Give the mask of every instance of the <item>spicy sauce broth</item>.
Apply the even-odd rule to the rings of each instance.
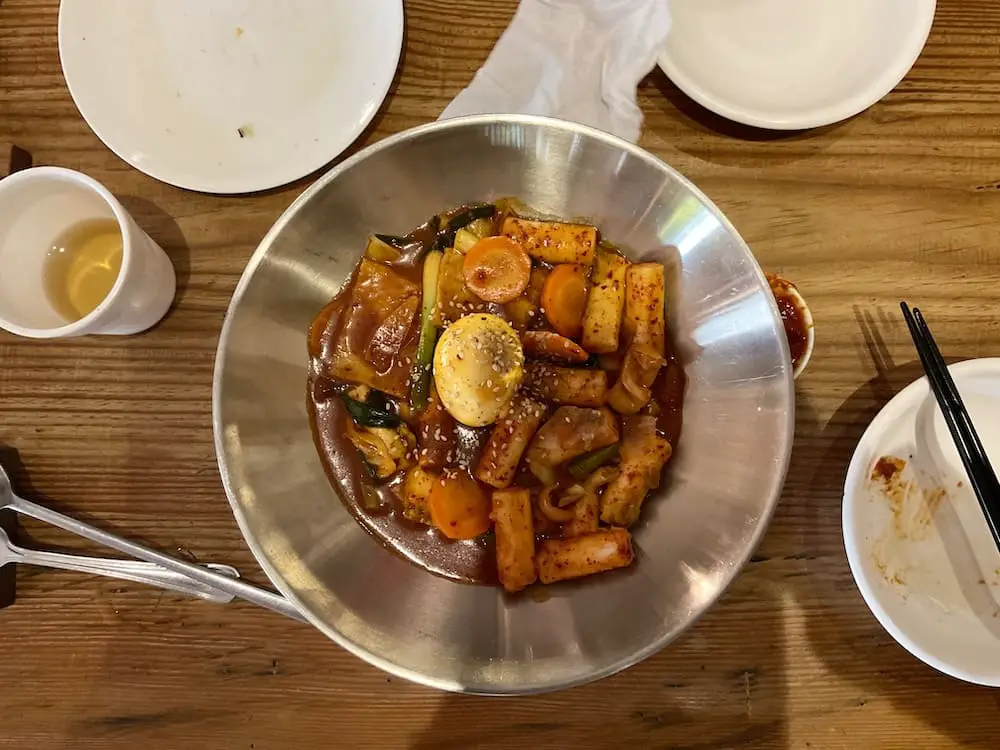
[[[341,292],[316,316],[309,333],[310,370],[308,388],[308,407],[315,443],[329,478],[348,509],[364,529],[390,550],[437,575],[465,583],[494,585],[498,583],[494,538],[492,532],[472,540],[450,540],[433,528],[410,520],[403,515],[401,502],[403,477],[399,474],[384,482],[376,481],[346,434],[347,421],[351,418],[340,395],[350,386],[336,381],[329,376],[334,344],[346,306],[350,303],[356,269]],[[668,329],[666,340],[667,365],[661,370],[652,390],[658,409],[657,422],[659,430],[675,449],[681,431],[683,402],[686,378]],[[411,232],[405,239],[413,241],[390,266],[408,279],[420,284],[424,246],[428,236],[433,236],[436,222],[431,221]],[[471,428],[457,423],[456,466],[472,472],[492,428]],[[541,483],[522,465],[517,473],[516,486],[540,489]],[[535,525],[540,537],[558,535],[558,526],[541,517]],[[537,316],[531,325],[533,330],[549,329],[544,316]],[[390,396],[387,400],[399,411],[398,400]],[[506,317],[501,306],[495,306],[495,314]],[[455,216],[463,207],[449,213]]]

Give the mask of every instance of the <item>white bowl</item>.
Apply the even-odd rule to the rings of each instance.
[[[859,442],[844,482],[843,534],[851,571],[869,608],[891,636],[916,657],[944,673],[972,683],[1000,687],[1000,558],[926,377],[906,387],[877,415]],[[949,368],[994,467],[1000,466],[1000,422],[994,417],[1000,409],[1000,358],[960,362]],[[874,470],[880,457],[900,457],[906,466],[890,480]]]
[[[928,37],[936,9],[936,0],[676,0],[670,3],[673,27],[659,65],[677,86],[697,102],[722,116],[748,125],[779,130],[797,130],[831,124],[860,113],[890,92],[905,76],[918,57]]]

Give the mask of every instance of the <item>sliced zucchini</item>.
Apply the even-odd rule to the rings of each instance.
[[[488,233],[476,236],[487,236],[492,233],[493,221],[496,215],[496,207],[491,204],[482,204],[468,207],[452,217],[439,229],[435,244],[435,249],[442,251],[454,246],[457,232],[461,229],[466,228],[479,220],[485,223],[477,225],[477,231],[484,231]]]
[[[402,250],[405,245],[404,239],[387,235],[380,235],[375,234],[369,236],[365,254],[369,259],[379,262],[392,262],[396,261],[400,258]]]
[[[464,228],[458,230],[455,236],[454,246],[456,250],[463,254],[467,253],[481,238],[469,230]]]
[[[422,280],[422,306],[419,342],[413,369],[412,382],[409,404],[415,412],[420,412],[427,407],[431,380],[431,366],[438,333],[438,329],[434,322],[434,314],[437,304],[438,280],[441,265],[442,255],[436,252],[430,252],[424,262]]]
[[[481,218],[472,222],[464,229],[481,239],[496,234],[494,223],[493,219]]]
[[[483,204],[470,207],[451,218],[448,223],[449,230],[456,231],[461,228],[464,228],[476,221],[487,219],[492,220],[496,214],[496,207],[492,204]]]

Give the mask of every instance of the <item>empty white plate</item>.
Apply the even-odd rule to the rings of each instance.
[[[815,127],[840,121],[863,111],[891,91],[909,71],[926,42],[935,12],[936,0],[669,0],[673,26],[659,65],[678,87],[701,105],[734,121],[765,128],[787,130]]]
[[[915,656],[944,673],[974,683],[1000,687],[1000,557],[943,418],[925,377],[902,390],[875,418],[857,445],[845,482],[842,532],[852,573],[869,608],[892,637]],[[994,468],[1000,465],[1000,358],[960,362],[949,368]]]
[[[64,75],[76,105],[91,128],[109,148],[134,167],[162,181],[188,189],[214,193],[255,192],[285,184],[323,167],[351,144],[373,118],[391,85],[400,56],[403,34],[402,0],[81,0],[62,0],[59,18],[59,48]]]

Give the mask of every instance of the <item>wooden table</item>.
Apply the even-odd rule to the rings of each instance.
[[[942,677],[897,647],[866,609],[851,579],[840,535],[841,482],[855,442],[877,409],[919,371],[896,305],[903,296],[925,309],[948,357],[999,356],[1000,228],[1000,4],[983,0],[942,0],[929,46],[905,82],[890,96],[850,123],[786,137],[740,128],[714,117],[686,99],[656,70],[639,89],[646,122],[642,144],[698,183],[732,219],[764,265],[798,282],[816,314],[819,348],[800,384],[795,452],[780,508],[757,556],[718,605],[680,641],[639,666],[596,684],[542,697],[500,700],[441,694],[388,677],[330,643],[319,632],[247,605],[215,606],[138,586],[34,569],[19,570],[17,603],[0,613],[1,747],[36,750],[101,748],[510,748],[519,747],[795,748],[996,747],[1000,731],[999,694]],[[56,0],[3,0],[0,10],[0,141],[13,141],[33,152],[36,162],[80,169],[106,184],[171,256],[180,278],[176,307],[162,325],[145,335],[113,340],[28,341],[0,333],[0,441],[17,449],[26,468],[16,473],[21,485],[54,506],[169,551],[232,564],[263,581],[233,522],[213,454],[210,408],[213,356],[226,305],[247,259],[264,232],[309,181],[264,195],[235,198],[198,195],[163,185],[123,164],[86,127],[67,92],[58,61]],[[477,70],[514,11],[515,0],[413,0],[407,3],[407,47],[398,80],[377,119],[356,147],[434,118]],[[64,537],[26,523],[27,536],[40,544],[64,544]]]

